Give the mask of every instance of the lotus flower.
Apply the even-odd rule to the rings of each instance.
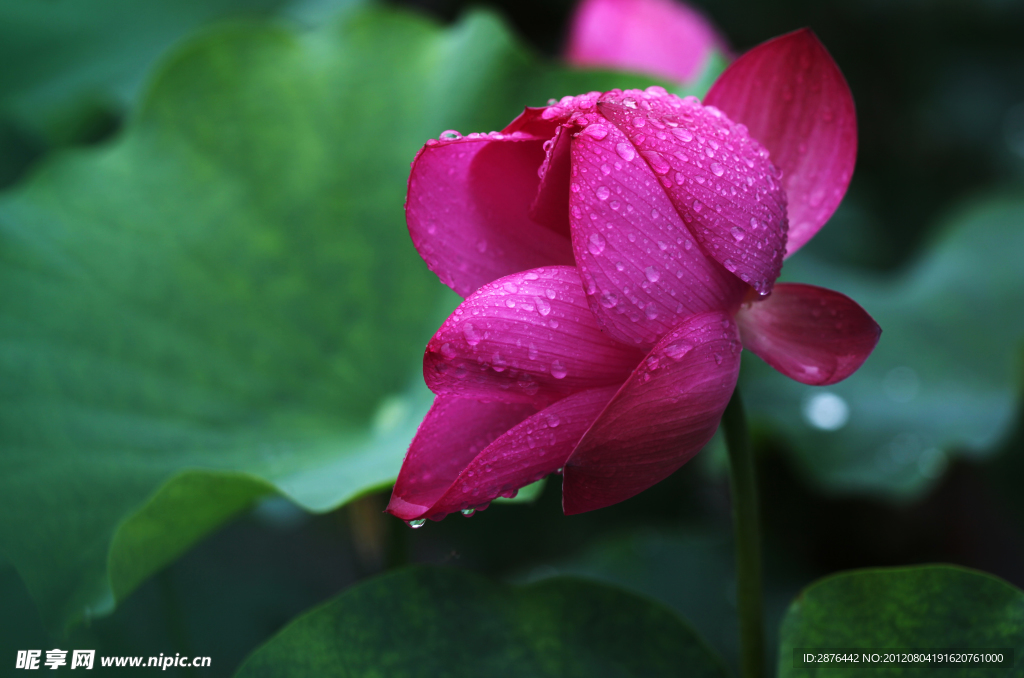
[[[725,52],[725,42],[706,18],[695,9],[673,0],[584,0],[577,6],[571,22],[565,53],[566,60],[573,65],[607,67],[646,73],[688,84],[698,79],[714,52]]]
[[[713,435],[737,382],[743,346],[803,384],[830,385],[855,372],[876,345],[881,330],[864,310],[840,293],[801,284],[775,284],[785,257],[795,252],[829,219],[847,189],[856,157],[856,123],[852,98],[842,74],[813,33],[803,30],[771,40],[741,57],[716,81],[703,102],[675,97],[660,88],[585,94],[526,111],[500,133],[460,135],[450,131],[427,143],[413,162],[406,208],[411,238],[430,268],[465,299],[429,342],[424,359],[424,378],[437,397],[411,445],[387,511],[413,523],[459,511],[469,513],[544,476],[563,469],[563,509],[568,515],[617,503],[662,480],[695,455]]]

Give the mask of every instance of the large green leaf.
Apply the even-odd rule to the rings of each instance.
[[[706,529],[689,529],[681,531],[663,532],[635,527],[624,533],[613,533],[590,545],[582,552],[570,558],[536,567],[521,578],[529,582],[556,575],[572,575],[605,581],[651,597],[667,605],[685,619],[736,674],[739,670],[739,633],[736,606],[735,560],[730,533]],[[773,641],[777,636],[778,625],[792,597],[809,578],[801,579],[789,560],[781,567],[777,566],[775,554],[768,552],[766,556],[765,619],[767,637]],[[769,647],[769,660],[774,659],[774,647]]]
[[[810,586],[793,602],[783,623],[779,665],[779,678],[863,676],[1024,676],[1020,658],[1024,645],[1024,592],[991,575],[950,566],[922,566],[909,568],[854,571],[829,577]],[[991,650],[1002,647],[1013,651],[1015,666],[995,666],[976,663],[880,663],[868,665],[864,662],[799,665],[794,659],[794,650],[801,649],[859,650],[858,657],[881,649],[942,652],[957,649]]]
[[[865,492],[894,497],[914,496],[932,485],[952,456],[981,457],[998,449],[997,441],[1009,431],[1016,415],[1022,379],[1020,358],[1024,331],[1024,272],[1019,254],[1024,251],[1024,201],[1018,197],[995,197],[966,206],[950,219],[941,238],[904,274],[886,278],[820,265],[802,253],[786,264],[784,278],[839,290],[859,302],[879,323],[884,333],[874,353],[857,373],[840,384],[825,388],[804,386],[782,376],[754,357],[745,363],[743,388],[753,415],[784,433],[806,475],[819,485],[832,490]]]
[[[0,63],[6,64],[0,73],[0,117],[10,117],[18,123],[59,142],[77,116],[97,106],[111,106],[122,110],[134,97],[152,64],[169,47],[203,24],[232,17],[285,13],[300,19],[320,18],[317,5],[335,8],[353,4],[356,0],[151,0],[139,3],[133,0],[95,0],[88,2],[57,0],[42,3],[31,0],[0,0]]]
[[[238,678],[257,678],[275,676],[330,678],[337,677],[440,678],[518,676],[572,678],[686,676],[726,677],[722,664],[681,620],[659,604],[604,585],[560,577],[520,588],[497,584],[466,571],[431,568],[414,568],[378,577],[361,584],[297,619],[250,657],[238,672]]]
[[[416,16],[381,10],[356,13],[337,26],[306,32],[266,23],[231,27],[190,42],[164,64],[123,136],[106,148],[66,154],[0,201],[0,284],[6,295],[0,318],[0,447],[0,549],[17,568],[51,624],[106,613],[144,578],[256,498],[277,491],[310,510],[325,511],[391,480],[430,398],[420,375],[421,349],[453,299],[426,269],[409,242],[401,214],[409,160],[425,139],[447,128],[484,131],[499,128],[527,105],[572,92],[650,82],[623,75],[571,72],[540,62],[516,44],[496,18],[478,12],[447,31]]]

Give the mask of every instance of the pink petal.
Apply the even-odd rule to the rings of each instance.
[[[520,422],[535,413],[535,408],[521,404],[487,403],[447,396],[439,396],[418,429],[403,463],[386,511],[404,520],[417,519],[442,496],[461,471],[484,449],[493,441]]]
[[[629,378],[581,441],[566,463],[563,487],[563,506],[565,514],[574,514],[607,506],[629,498],[667,477],[695,455],[712,437],[735,387],[739,372],[741,347],[737,327],[727,313],[713,312],[695,316],[685,321],[661,340]]]
[[[462,471],[445,493],[424,515],[437,519],[456,511],[485,508],[490,501],[499,496],[511,496],[520,488],[561,469],[581,438],[616,392],[616,387],[582,391],[555,403],[513,427],[478,454]]]
[[[584,0],[577,8],[572,21],[566,54],[568,63],[580,66],[596,66],[643,72],[681,82],[688,82],[699,77],[713,50],[723,50],[724,43],[705,16],[686,5],[668,0]]]
[[[881,330],[875,321],[856,302],[835,291],[803,284],[779,283],[771,297],[742,308],[737,317],[744,346],[759,356],[778,371],[801,383],[812,385],[829,385],[843,380],[857,370],[870,354],[879,340]]]
[[[545,161],[540,171],[541,176],[538,190],[530,211],[531,220],[567,237],[570,235],[569,220],[570,133],[567,127],[558,127],[554,137],[550,142],[546,142],[547,154]]]
[[[773,163],[783,170],[782,181],[788,197],[789,234],[786,256],[791,255],[812,237],[831,216],[844,196],[853,173],[857,148],[857,124],[852,94],[838,66],[812,31],[804,29],[771,40],[752,49],[735,62],[719,77],[705,98],[705,103],[719,108],[735,121],[745,124],[751,135],[769,149]]]
[[[587,126],[572,142],[573,177],[568,199],[574,251],[594,315],[608,334],[622,342],[649,349],[682,319],[708,310],[736,310],[748,287],[712,259],[707,257],[675,209],[651,168],[634,150],[628,139],[616,126],[607,123]]]
[[[708,255],[764,296],[768,294],[781,269],[786,239],[785,195],[778,181],[778,172],[768,159],[767,152],[739,126],[713,108],[703,107],[693,96],[682,100],[657,87],[645,91],[633,90],[606,92],[598,106],[600,112],[626,134],[641,159],[649,165],[675,208]]]
[[[442,281],[462,296],[466,296],[482,285],[510,273],[546,265],[573,264],[569,239],[529,220],[529,210],[539,186],[538,170],[544,160],[543,139],[523,134],[492,136],[486,135],[429,143],[416,155],[409,180],[406,213],[410,235],[421,256]]]
[[[545,405],[580,390],[620,384],[643,357],[643,353],[615,341],[601,332],[587,304],[577,271],[572,267],[551,267],[516,273],[484,286],[460,305],[429,342],[424,359],[424,376],[428,387],[436,393],[510,402],[525,402]]]

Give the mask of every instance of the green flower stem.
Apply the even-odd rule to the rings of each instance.
[[[760,542],[757,493],[754,461],[741,397],[737,387],[724,413],[722,423],[729,455],[737,570],[737,600],[740,630],[741,678],[764,678],[765,664]]]

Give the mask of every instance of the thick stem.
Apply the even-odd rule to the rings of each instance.
[[[741,678],[764,678],[765,666],[760,540],[755,466],[741,398],[737,387],[724,413],[722,423],[729,455],[737,572],[737,600],[740,632]]]

